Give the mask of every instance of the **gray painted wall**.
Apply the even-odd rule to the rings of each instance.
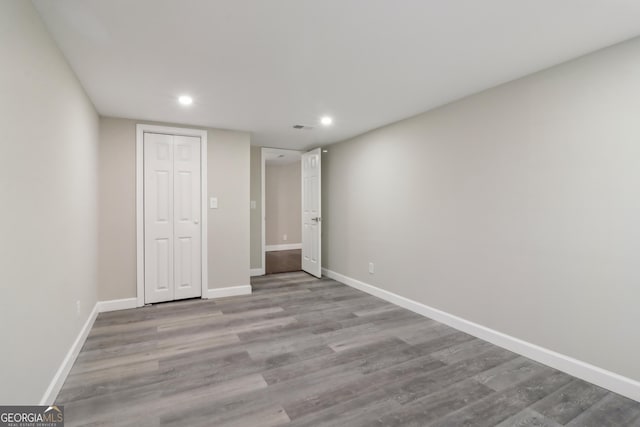
[[[640,322],[640,267],[640,38],[624,43],[331,146],[323,164],[324,267],[513,336],[640,381],[638,326]],[[368,262],[375,262],[375,275],[368,274]]]
[[[195,127],[116,118],[100,118],[100,149],[99,170],[100,184],[99,201],[100,205],[99,228],[99,280],[98,295],[100,300],[106,300],[136,297],[136,242],[135,171],[136,123],[147,123],[178,127]],[[250,133],[211,129],[206,129],[208,133],[208,192],[210,196],[218,197],[219,209],[208,209],[208,271],[210,288],[249,285],[250,237],[249,199],[250,195]]]
[[[1,274],[0,333],[2,340],[0,355],[0,404],[38,404],[96,303],[97,193],[98,116],[79,82],[52,40],[31,3],[27,1],[1,1],[0,6],[0,149],[0,269]]]

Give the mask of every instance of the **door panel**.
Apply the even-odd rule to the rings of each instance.
[[[172,300],[174,276],[173,269],[173,143],[173,137],[169,135],[154,134],[144,133],[144,187],[145,249],[144,253],[145,287],[145,303],[151,303]]]
[[[145,278],[145,304],[201,296],[201,234],[200,213],[201,203],[200,138],[148,133],[144,133],[144,190],[145,246],[144,250]]]
[[[170,291],[170,278],[171,276],[169,267],[170,265],[170,243],[169,239],[161,238],[157,238],[155,241],[155,247],[151,252],[156,258],[152,261],[155,263],[157,272],[154,291]]]
[[[180,171],[176,173],[176,200],[177,220],[182,222],[192,220],[193,216],[192,209],[193,207],[191,202],[192,198],[192,191],[193,179],[191,171]]]
[[[176,216],[174,221],[175,253],[175,299],[180,299],[201,296],[201,233],[200,216],[201,212],[200,165],[200,137],[174,136],[174,148],[175,152],[174,165],[174,178],[175,182],[174,209]]]
[[[317,277],[321,277],[321,163],[321,149],[318,148],[302,155],[302,225],[303,229],[302,244],[302,269],[307,272]]]
[[[193,244],[192,239],[188,237],[182,237],[177,240],[176,255],[177,262],[176,271],[176,285],[181,291],[192,286],[192,272],[191,266],[193,259],[193,253],[192,255]]]

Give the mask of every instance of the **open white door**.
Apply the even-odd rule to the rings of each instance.
[[[321,160],[321,149],[317,148],[302,155],[302,269],[306,272],[320,278],[321,274]]]

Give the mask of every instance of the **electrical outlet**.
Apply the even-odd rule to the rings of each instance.
[[[288,237],[287,234],[284,234],[283,237],[283,241],[287,241]]]
[[[375,270],[374,265],[374,263],[370,262],[369,263],[369,274],[374,274]]]
[[[81,304],[80,300],[77,300],[76,306],[77,310],[77,315],[80,315],[81,309]]]
[[[250,203],[250,209],[255,210],[256,208],[256,202],[255,200],[251,200]]]

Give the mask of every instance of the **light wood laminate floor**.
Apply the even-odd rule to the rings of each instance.
[[[216,300],[193,300],[155,305],[138,309],[100,314],[56,402],[65,405],[66,425],[280,426],[561,426],[640,426],[640,404],[328,279],[319,280],[300,272],[253,278],[254,295]]]

